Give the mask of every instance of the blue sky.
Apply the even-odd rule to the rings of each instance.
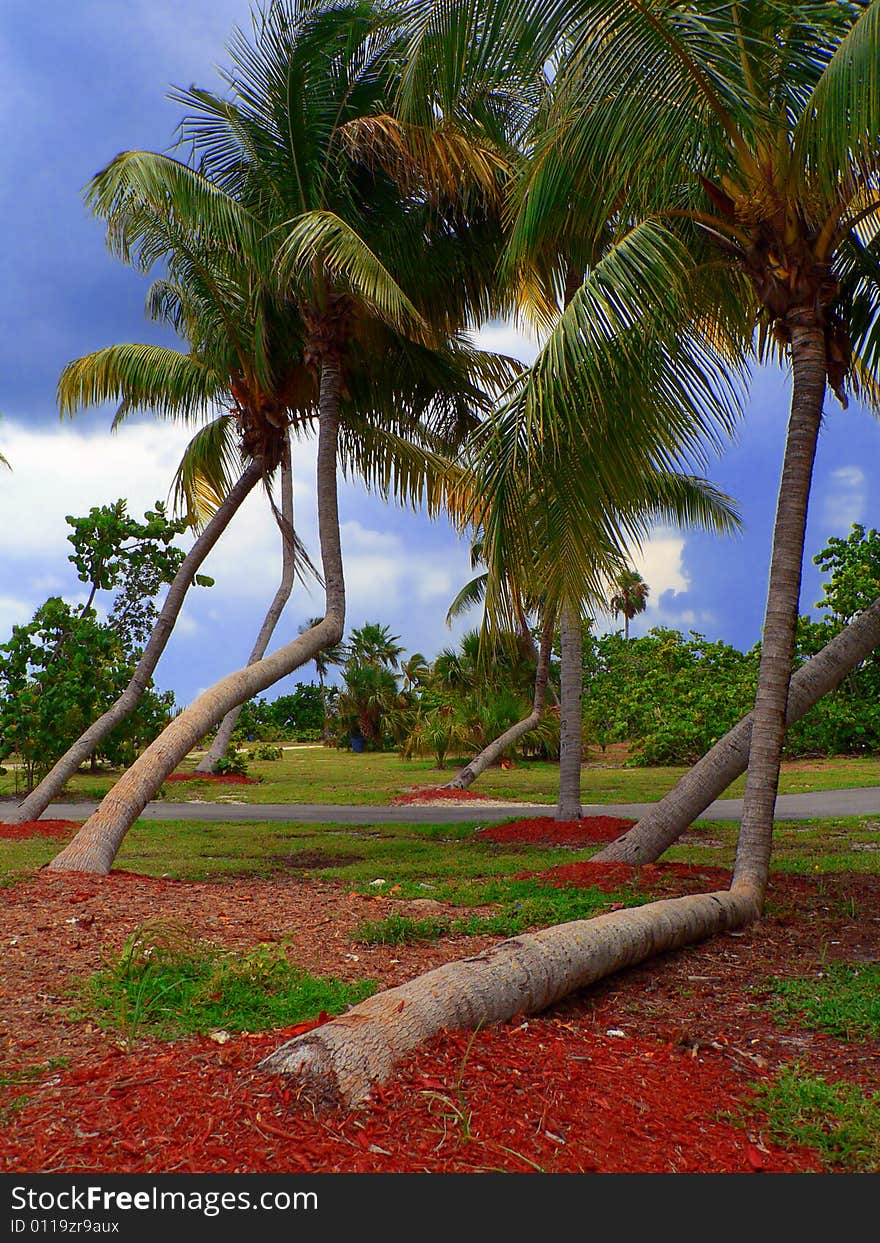
[[[82,206],[82,185],[120,150],[137,147],[165,149],[180,113],[165,97],[169,85],[215,84],[231,26],[249,21],[245,0],[91,0],[4,0],[0,39],[1,80],[0,211],[4,249],[0,290],[0,449],[14,468],[0,477],[0,641],[53,592],[74,598],[81,587],[68,567],[65,517],[126,495],[137,514],[166,493],[187,434],[144,418],[110,435],[111,410],[98,410],[61,424],[53,396],[59,372],[68,360],[117,340],[170,341],[142,316],[147,282],[107,254],[102,228]],[[660,530],[636,562],[652,589],[649,610],[632,626],[635,634],[659,623],[698,631],[745,648],[759,638],[788,397],[788,377],[782,370],[758,371],[740,435],[708,473],[739,502],[746,527],[737,539]],[[387,623],[409,648],[432,656],[465,627],[448,632],[443,621],[448,603],[470,573],[467,549],[446,526],[380,503],[347,485],[340,496],[351,626],[371,619]],[[262,498],[253,497],[205,568],[218,580],[213,590],[194,593],[156,675],[182,702],[244,661],[276,583],[279,566],[278,538]],[[845,535],[853,521],[880,526],[880,424],[855,404],[846,412],[829,396],[810,511],[802,609],[808,613],[821,592],[812,557],[832,534]],[[297,466],[297,526],[314,549],[312,449],[303,448]],[[321,606],[298,586],[277,633],[284,639]],[[487,344],[529,357],[534,346],[498,323],[482,334]]]

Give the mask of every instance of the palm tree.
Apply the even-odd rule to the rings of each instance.
[[[398,636],[391,635],[389,627],[383,624],[366,622],[362,627],[352,629],[347,647],[351,658],[356,664],[388,668],[396,670],[399,666],[399,659],[405,648],[397,643]]]
[[[880,241],[877,179],[880,174],[880,2],[799,5],[771,3],[646,6],[636,0],[588,5],[550,0],[540,7],[543,17],[568,24],[574,53],[558,79],[559,113],[534,162],[524,230],[534,233],[555,221],[573,196],[584,196],[594,232],[604,226],[609,201],[627,215],[661,216],[693,252],[712,256],[715,291],[736,293],[750,323],[758,317],[761,348],[788,357],[792,370],[792,398],[777,508],[742,827],[734,883],[764,900],[800,588],[806,513],[826,386],[845,404],[847,387],[874,397],[870,374],[880,360]],[[604,160],[606,193],[595,194],[597,173]],[[656,279],[653,293],[662,302],[665,283]]]
[[[751,3],[646,4],[641,0],[537,0],[528,6],[485,0],[476,18],[462,6],[429,0],[414,6],[412,67],[407,79],[409,96],[446,117],[495,101],[494,89],[505,77],[516,83],[553,57],[570,86],[569,106],[547,126],[533,165],[533,185],[519,225],[534,236],[567,229],[576,206],[589,242],[616,216],[619,228],[633,223],[625,198],[685,213],[680,238],[656,219],[635,226],[629,248],[616,248],[617,280],[598,287],[592,273],[574,300],[576,308],[532,385],[534,418],[521,421],[520,450],[553,436],[553,424],[577,428],[577,409],[564,409],[563,393],[581,393],[592,420],[597,406],[612,409],[615,361],[623,355],[638,385],[643,357],[620,342],[605,354],[611,367],[587,366],[577,382],[584,355],[602,356],[603,328],[653,320],[662,337],[664,323],[680,322],[677,304],[688,290],[708,310],[707,292],[726,294],[727,329],[749,339],[755,302],[731,260],[764,262],[767,291],[786,301],[823,272],[775,243],[780,230],[799,236],[816,222],[812,185],[849,196],[855,208],[827,216],[826,242],[842,224],[850,235],[843,244],[857,311],[851,319],[865,361],[877,355],[878,331],[867,270],[878,249],[859,212],[877,212],[878,5]],[[551,928],[505,944],[480,958],[448,965],[363,1003],[339,1023],[284,1045],[264,1063],[267,1069],[331,1078],[341,1098],[357,1102],[407,1051],[443,1026],[492,1022],[548,1006],[571,991],[662,950],[677,948],[759,916],[767,867],[746,847],[733,888]],[[817,296],[781,309],[781,331],[790,333],[792,361],[810,364],[824,385],[829,360],[824,341],[805,351],[804,329],[830,313],[818,280]],[[712,288],[695,277],[685,246],[705,243],[696,226],[719,244]],[[741,220],[719,219],[718,203],[729,203],[736,192]],[[624,479],[627,462],[612,451],[606,464]],[[793,406],[800,407],[803,386],[797,373]],[[791,156],[790,177],[773,175]],[[769,205],[773,220],[758,220]]]
[[[624,615],[624,639],[629,640],[629,622],[637,615],[645,611],[650,590],[648,585],[637,571],[628,568],[617,577],[615,585],[617,589],[609,601],[613,616]]]
[[[401,663],[400,667],[404,680],[405,689],[410,692],[414,691],[430,677],[430,665],[422,652],[415,652],[405,661]]]
[[[248,659],[248,665],[253,664],[264,655],[293,589],[296,567],[293,518],[293,473],[289,440],[283,447],[279,469],[281,502],[280,510],[275,514],[282,539],[282,569],[280,582],[262,623]],[[206,754],[197,765],[195,772],[212,773],[221,759],[226,756],[243,704],[239,704],[226,713]]]
[[[318,425],[317,501],[326,607],[320,624],[272,654],[222,680],[184,710],[121,779],[53,867],[106,871],[132,821],[174,766],[226,712],[342,639],[344,591],[336,494],[337,460],[386,493],[393,487],[413,501],[431,491],[439,459],[411,449],[401,432],[422,428],[422,444],[446,445],[473,416],[472,407],[484,399],[481,385],[503,383],[511,367],[482,353],[455,335],[471,307],[474,289],[453,287],[454,228],[424,196],[401,195],[394,180],[347,148],[346,130],[380,110],[394,65],[382,18],[363,0],[327,5],[310,1],[299,6],[272,2],[256,22],[253,46],[240,31],[230,46],[233,67],[226,75],[232,99],[194,88],[176,95],[192,109],[181,130],[199,162],[199,170],[141,152],[120,157],[96,180],[95,199],[110,221],[110,237],[127,254],[164,213],[172,233],[179,221],[198,221],[198,237],[217,253],[231,247],[254,264],[257,289],[276,281],[278,305],[287,310],[302,342],[300,356],[312,381],[306,418]],[[264,455],[276,447],[287,423],[264,391],[265,365],[236,385],[252,399],[242,419],[244,438]],[[348,401],[356,412],[340,425]],[[262,331],[267,321],[261,312],[254,319]]]
[[[313,659],[319,684],[322,707],[322,717],[323,721],[322,732],[325,743],[329,737],[326,687],[326,679],[332,666],[340,666],[345,660],[345,649],[343,643],[337,643],[316,653]],[[299,633],[304,634],[318,625],[322,619],[314,617],[309,619],[299,627]]]

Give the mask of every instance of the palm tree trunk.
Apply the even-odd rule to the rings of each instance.
[[[280,479],[281,507],[279,526],[282,537],[282,572],[280,584],[265,617],[249,658],[247,665],[251,665],[263,657],[276,626],[292,592],[295,572],[295,554],[293,536],[293,480],[289,438],[281,460]],[[228,712],[219,726],[215,739],[208,752],[194,770],[200,773],[212,773],[218,761],[225,756],[243,706],[239,704]]]
[[[774,813],[792,667],[800,590],[807,510],[826,382],[826,347],[823,327],[813,309],[789,313],[793,378],[792,403],[777,508],[757,692],[753,714],[749,764],[733,880],[736,889],[751,893],[762,908],[768,878]]]
[[[128,685],[113,705],[93,723],[55,764],[39,784],[6,820],[18,823],[38,818],[63,788],[66,782],[90,756],[105,737],[132,713],[139,703],[169,639],[189,588],[198,570],[237,511],[262,475],[262,463],[254,462],[249,465],[193,544],[173,580],[148,642]]]
[[[554,618],[545,620],[536,669],[532,710],[529,715],[513,725],[486,747],[449,782],[441,788],[457,790],[467,789],[483,772],[500,758],[504,751],[537,726],[542,718],[546,701],[554,625]]]
[[[617,911],[589,920],[570,922],[507,940],[471,958],[446,964],[397,987],[378,994],[312,1032],[288,1041],[260,1064],[265,1071],[300,1075],[300,1083],[323,1101],[356,1105],[366,1098],[374,1084],[386,1080],[404,1055],[443,1029],[475,1029],[525,1013],[539,1012],[575,991],[656,954],[694,944],[722,931],[739,928],[755,919],[758,910],[748,894],[722,891],[650,903],[638,908]]]
[[[624,611],[624,637],[625,643],[629,638],[629,625],[630,619],[628,614]]]
[[[230,710],[314,658],[316,653],[339,642],[344,630],[345,596],[337,501],[337,462],[339,422],[340,364],[336,354],[322,361],[319,402],[319,432],[317,466],[317,505],[326,603],[323,621],[269,656],[220,680],[185,709],[127,770],[69,844],[49,865],[53,870],[77,870],[107,874],[126,833],[162,783],[199,740]]]
[[[579,616],[570,604],[564,604],[561,613],[560,711],[560,755],[559,798],[556,814],[556,820],[567,821],[578,819],[582,816],[580,793],[582,745],[582,636]]]
[[[690,825],[748,766],[752,721],[751,712],[713,746],[701,760],[688,771],[668,794],[629,831],[592,857],[595,862],[620,862],[637,865],[656,861]],[[786,715],[786,726],[797,721],[826,694],[834,690],[880,643],[880,602],[879,598],[796,672],[791,680]]]

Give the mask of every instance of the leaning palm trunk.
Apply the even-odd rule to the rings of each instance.
[[[293,487],[290,448],[288,441],[282,458],[280,475],[281,508],[279,525],[282,537],[282,572],[280,584],[264,620],[248,660],[249,667],[263,657],[282,613],[291,595],[295,571],[295,554],[293,538]],[[209,751],[197,766],[195,772],[212,774],[218,761],[225,756],[243,706],[240,704],[229,711],[222,721]]]
[[[826,348],[824,331],[816,312],[811,309],[789,313],[793,378],[792,403],[778,499],[757,691],[753,714],[748,771],[734,873],[734,885],[751,893],[762,907],[769,873],[773,823],[796,633],[808,501],[825,390],[826,372]]]
[[[507,748],[513,745],[539,724],[542,718],[546,701],[553,633],[553,622],[552,617],[544,626],[535,677],[533,707],[529,715],[513,725],[486,747],[449,782],[442,789],[466,790],[484,771],[499,759]]]
[[[162,783],[197,742],[233,708],[312,659],[320,651],[340,641],[344,628],[345,598],[337,503],[337,462],[339,415],[340,369],[337,358],[322,363],[319,405],[319,433],[317,467],[317,504],[326,607],[323,621],[269,656],[222,679],[186,708],[127,770],[69,844],[49,865],[52,869],[107,873],[127,832]]]
[[[594,862],[621,862],[635,865],[654,862],[727,787],[747,769],[752,727],[751,712],[717,742],[704,757],[687,772],[670,792],[629,831],[592,857]],[[835,689],[880,643],[880,602],[880,597],[793,675],[790,686],[786,717],[787,726],[801,719],[822,697]]]
[[[561,613],[560,682],[560,731],[559,798],[555,819],[566,821],[579,819],[582,814],[580,793],[582,738],[582,639],[579,615],[566,603]]]
[[[146,647],[128,685],[114,704],[91,725],[56,763],[44,778],[7,819],[16,823],[38,818],[82,764],[91,757],[104,738],[133,712],[139,703],[169,639],[187,593],[198,570],[262,474],[262,464],[256,461],[248,466],[198,537],[175,575]]]
[[[723,931],[741,927],[757,917],[758,910],[749,895],[722,891],[651,903],[639,908],[617,911],[588,920],[566,923],[512,938],[476,956],[443,965],[404,984],[378,994],[316,1030],[287,1042],[261,1063],[262,1070],[299,1075],[305,1087],[325,1100],[355,1105],[366,1098],[374,1084],[385,1081],[406,1054],[444,1028],[474,1029],[521,1014],[541,1011],[571,993],[656,954],[690,945]]]

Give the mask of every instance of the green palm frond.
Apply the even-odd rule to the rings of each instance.
[[[151,217],[166,220],[173,218],[191,231],[200,230],[218,249],[253,255],[261,252],[264,233],[261,223],[243,204],[197,170],[165,154],[135,150],[121,153],[90,181],[86,189],[87,202],[95,214],[109,222],[108,242],[126,263],[132,261],[132,247],[142,238]]]
[[[851,23],[841,38],[804,106],[795,134],[796,167],[809,169],[809,179],[819,183],[828,198],[837,194],[844,170],[853,170],[877,187],[876,177],[880,171],[880,71],[880,0],[871,0],[866,4],[839,4],[839,18]]]
[[[427,333],[427,325],[416,307],[379,259],[350,225],[333,212],[321,210],[305,213],[285,225],[286,236],[278,251],[278,267],[283,277],[296,281],[300,270],[310,271],[315,261],[324,265],[335,280],[360,297],[388,324],[405,332]]]
[[[447,626],[451,626],[453,621],[484,602],[485,598],[488,579],[488,571],[476,576],[459,591],[447,610],[446,619]]]
[[[58,381],[57,397],[61,415],[70,415],[88,407],[111,401],[120,403],[114,427],[134,410],[151,411],[164,418],[180,418],[191,421],[205,416],[217,400],[225,395],[224,385],[214,371],[189,354],[159,346],[133,343],[110,346],[67,363]]]
[[[191,524],[197,529],[201,529],[223,501],[241,472],[243,463],[235,421],[231,415],[223,415],[214,419],[194,435],[187,446],[176,472],[172,487],[173,504],[176,512],[185,512]]]

